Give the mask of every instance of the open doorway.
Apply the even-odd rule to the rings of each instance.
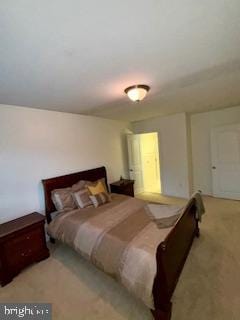
[[[142,164],[143,186],[143,191],[146,192],[161,193],[160,172],[159,158],[158,137],[158,133],[149,133],[140,135],[141,151]]]
[[[143,192],[161,193],[160,161],[159,152],[159,141],[157,132],[151,132],[153,133],[139,134],[133,135],[135,134],[128,135],[128,142],[129,164],[129,170],[131,179],[135,180],[135,194]]]

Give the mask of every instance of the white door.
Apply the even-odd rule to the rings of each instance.
[[[129,172],[130,178],[131,179],[135,181],[134,186],[134,190],[135,194],[142,192],[143,192],[143,184],[142,171],[141,154],[140,135],[136,134],[136,135],[132,134],[131,135],[127,135],[128,149],[129,168]]]
[[[240,125],[233,125],[235,126],[222,127],[213,129],[211,133],[211,142],[212,164],[213,192],[213,196],[239,200],[240,200]]]

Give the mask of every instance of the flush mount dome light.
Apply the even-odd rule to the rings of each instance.
[[[131,86],[125,89],[124,92],[128,95],[129,99],[130,99],[135,102],[138,102],[144,99],[147,93],[150,89],[150,87],[146,85],[133,85],[135,86]]]

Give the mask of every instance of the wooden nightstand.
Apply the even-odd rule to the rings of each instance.
[[[121,180],[120,180],[110,184],[111,192],[114,193],[122,194],[127,195],[133,197],[134,197],[134,180],[131,180],[123,179]]]
[[[10,282],[13,278],[16,275],[25,267],[34,262],[37,262],[46,258],[49,257],[49,251],[46,245],[46,242],[44,228],[45,217],[38,213],[32,213],[30,214],[8,222],[0,225],[0,284],[3,286]]]

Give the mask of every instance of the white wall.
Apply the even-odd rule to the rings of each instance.
[[[44,208],[43,192],[41,184],[42,179],[105,165],[108,173],[109,182],[127,174],[126,149],[123,135],[128,125],[127,123],[80,115],[11,106],[0,105],[0,223],[36,210],[42,212]]]
[[[161,177],[162,193],[166,195],[176,196],[188,198],[190,193],[189,175],[188,143],[187,138],[186,115],[183,113],[170,116],[160,117],[132,123],[132,128],[134,133],[158,132],[159,140],[159,148],[161,168],[160,167]]]
[[[211,129],[216,127],[233,124],[240,123],[240,105],[239,107],[229,108],[215,111],[196,114],[191,116],[191,124],[192,146],[193,177],[194,190],[202,190],[204,194],[212,195],[212,187],[211,156],[210,135]]]

